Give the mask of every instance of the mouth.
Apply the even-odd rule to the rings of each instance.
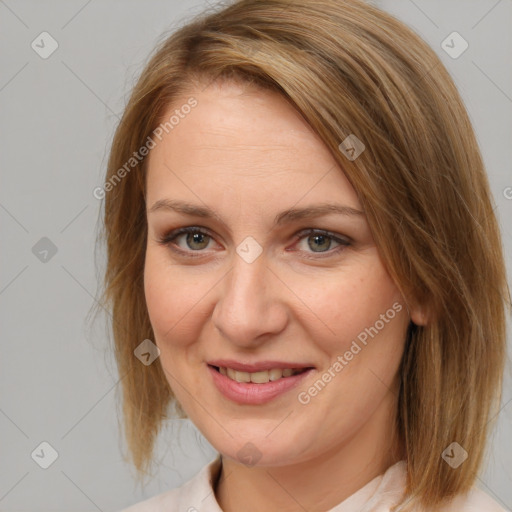
[[[302,366],[296,365],[284,368],[272,363],[260,364],[256,371],[242,371],[247,368],[252,370],[256,367],[234,363],[220,362],[216,364],[207,364],[207,368],[214,385],[225,398],[239,405],[261,405],[271,401],[279,396],[283,396],[297,386],[316,369],[311,366]],[[267,369],[261,369],[264,365]]]
[[[272,368],[268,370],[264,370],[253,372],[239,371],[229,367],[209,365],[214,370],[232,380],[241,383],[247,383],[264,384],[303,373],[313,368],[312,367],[292,368]]]

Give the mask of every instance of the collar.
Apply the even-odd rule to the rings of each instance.
[[[406,476],[406,461],[402,460],[392,465],[382,474],[376,477],[342,502],[327,512],[386,512],[401,499],[405,488]],[[202,468],[196,476],[184,484],[181,488],[188,499],[187,507],[194,506],[199,512],[222,512],[215,496],[214,490],[221,472],[222,462],[222,455],[219,454],[216,458]],[[191,498],[194,503],[190,503]]]

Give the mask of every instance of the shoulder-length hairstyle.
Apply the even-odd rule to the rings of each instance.
[[[418,303],[429,313],[427,326],[409,325],[401,367],[397,427],[406,450],[407,478],[404,512],[420,503],[426,510],[472,488],[483,462],[489,430],[500,404],[506,349],[506,309],[510,303],[502,245],[488,180],[472,126],[455,85],[435,52],[417,35],[394,17],[360,0],[241,0],[200,14],[158,44],[132,92],[112,142],[104,188],[104,228],[99,237],[106,246],[107,259],[102,300],[109,306],[115,353],[121,380],[125,434],[131,458],[140,478],[152,461],[155,440],[172,404],[182,414],[158,360],[146,367],[133,354],[143,339],[154,339],[145,301],[143,281],[147,231],[145,195],[147,158],[136,158],[162,122],[169,129],[165,114],[178,98],[188,97],[214,80],[233,80],[276,91],[295,107],[332,152],[360,199],[382,260],[409,305]],[[445,462],[441,453],[454,441],[467,451],[468,459],[455,469]],[[364,143],[365,150],[353,160],[339,146],[351,133]]]

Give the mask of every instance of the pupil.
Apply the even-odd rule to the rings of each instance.
[[[311,235],[313,236],[309,238],[313,238],[315,240],[315,245],[313,246],[309,246],[313,249],[321,247],[322,243],[323,242],[327,241],[327,247],[324,248],[327,249],[330,244],[329,242],[329,238],[324,236],[325,235]],[[320,238],[320,244],[318,244],[316,243]],[[323,251],[319,251],[317,252],[321,252]]]
[[[187,243],[192,244],[197,243],[205,245],[207,245],[202,238],[206,236],[205,235],[201,233],[189,233],[187,237]],[[203,247],[198,247],[201,248],[205,248]]]

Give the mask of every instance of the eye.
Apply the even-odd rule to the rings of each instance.
[[[172,250],[188,257],[198,257],[202,256],[201,252],[208,247],[213,238],[206,230],[194,226],[190,226],[172,231],[158,239],[158,243],[168,247]],[[311,254],[321,254],[325,253],[330,256],[341,251],[351,244],[350,240],[324,230],[310,228],[297,233],[297,242],[305,242],[305,245],[299,252],[307,253],[306,258],[320,258],[325,256],[315,256]],[[333,242],[339,246],[331,248]],[[178,243],[183,236],[182,246]],[[305,247],[311,249],[309,252]]]
[[[208,247],[208,243],[213,239],[207,232],[197,227],[191,226],[172,231],[161,238],[157,241],[161,244],[169,247],[176,252],[185,253],[192,251],[195,252],[199,252]],[[174,241],[182,237],[183,235],[187,235],[184,238],[185,247],[175,244]],[[200,256],[200,254],[185,254],[188,256],[193,257]]]
[[[302,251],[310,255],[304,256],[308,258],[328,257],[336,253],[338,253],[351,244],[350,240],[324,230],[316,229],[308,229],[302,231],[297,234],[299,238],[299,242],[305,242],[307,248],[311,249],[313,253],[319,254],[322,253],[326,253],[326,256],[311,256],[311,252],[307,251]],[[330,251],[333,242],[339,245]]]

